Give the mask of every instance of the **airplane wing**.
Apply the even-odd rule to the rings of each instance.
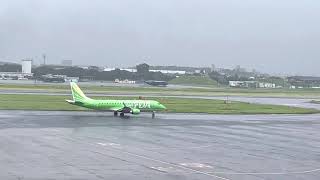
[[[123,110],[124,109],[124,105],[123,107],[113,107],[109,109],[113,111],[118,111],[119,112]]]
[[[123,106],[114,107],[110,108],[110,110],[119,112],[123,113],[127,113],[138,114],[141,112],[140,109],[134,109],[125,105],[125,103],[123,103]]]
[[[127,106],[126,105],[124,102],[122,106],[114,107],[111,108],[112,111],[116,111],[126,113],[130,113],[132,110],[133,109]]]

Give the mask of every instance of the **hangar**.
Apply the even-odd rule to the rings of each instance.
[[[291,76],[293,77],[288,77],[288,82],[293,86],[300,87],[311,88],[320,87],[320,77],[308,76]]]

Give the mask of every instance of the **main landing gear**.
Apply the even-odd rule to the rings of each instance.
[[[114,117],[117,117],[118,115],[119,112],[120,114],[121,119],[122,118],[125,117],[125,113],[123,112],[114,111]]]
[[[120,112],[120,117],[125,117],[125,113],[124,112]],[[152,119],[156,118],[155,117],[155,111],[152,111]],[[114,117],[117,117],[118,115],[118,111],[114,111]]]

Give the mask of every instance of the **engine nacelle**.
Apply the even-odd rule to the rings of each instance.
[[[140,110],[138,109],[132,109],[131,112],[131,114],[136,114],[134,115],[139,114],[140,114]]]

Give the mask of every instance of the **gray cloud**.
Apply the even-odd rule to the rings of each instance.
[[[10,0],[0,0],[0,58],[15,61],[27,57],[40,58],[42,53],[47,53],[49,63],[58,63],[63,59],[72,59],[75,64],[89,64],[115,66],[131,66],[144,61],[150,64],[159,65],[166,64],[173,65],[206,66],[213,64],[225,67],[233,67],[238,64],[248,68],[254,68],[266,72],[320,75],[318,68],[320,64],[320,25],[318,21],[320,17],[320,1],[312,0],[222,0],[163,0],[159,1],[141,0],[42,0],[30,0],[26,1]]]

